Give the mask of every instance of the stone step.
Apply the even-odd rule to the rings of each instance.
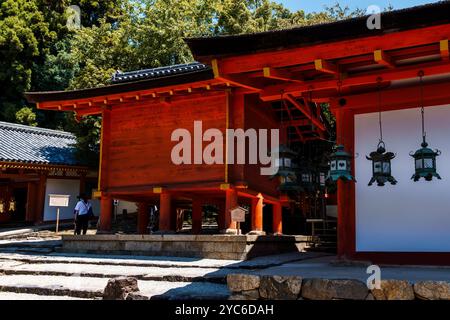
[[[123,276],[129,276],[144,280],[164,281],[171,282],[204,282],[225,283],[227,274],[232,273],[234,269],[220,268],[174,268],[146,267],[110,265],[79,264],[73,263],[68,264],[64,263],[39,263],[27,264],[19,261],[9,260],[4,260],[0,262],[0,268],[1,272],[7,275],[35,275],[58,276],[74,276],[85,277],[108,278]]]
[[[51,253],[55,251],[54,248],[46,248],[26,247],[0,247],[0,253],[30,253],[43,254],[47,254]]]
[[[53,276],[41,275],[37,276],[31,275],[2,275],[0,278],[0,292],[34,294],[48,296],[65,296],[90,299],[100,298],[107,283],[108,278],[70,276]],[[230,294],[226,285],[222,284],[199,282],[189,283],[139,280],[138,285],[142,294],[152,299],[184,300],[185,299],[226,299]]]
[[[57,239],[48,240],[48,239],[43,240],[38,238],[39,239],[17,240],[4,240],[0,241],[0,249],[7,248],[27,248],[25,249],[32,248],[53,248],[61,246],[62,244],[61,240]]]
[[[279,265],[290,262],[306,260],[318,257],[322,255],[308,252],[301,252],[281,254],[272,256],[260,257],[245,261],[233,260],[223,260],[195,258],[177,257],[168,257],[160,256],[156,257],[148,256],[133,256],[86,254],[79,254],[73,253],[69,254],[59,253],[53,253],[45,255],[33,254],[19,254],[12,252],[8,253],[0,253],[0,260],[12,260],[30,264],[43,263],[41,264],[52,263],[102,265],[133,266],[144,267],[175,268],[216,268],[239,269],[260,269]]]
[[[86,299],[67,296],[51,296],[32,294],[21,293],[9,292],[0,292],[0,301],[3,300],[88,300]]]
[[[6,240],[0,241],[0,253],[27,253],[46,254],[54,252],[56,248],[61,246],[61,241],[58,239],[49,240],[35,239],[29,240]]]

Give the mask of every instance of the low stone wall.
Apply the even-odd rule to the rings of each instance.
[[[162,256],[170,256],[193,257],[217,259],[243,260],[259,256],[289,252],[304,251],[305,247],[311,243],[312,238],[307,236],[268,236],[246,235],[87,235],[83,236],[67,235],[62,236],[63,245],[61,251],[66,252],[89,253],[124,254]]]
[[[421,281],[413,284],[404,280],[381,280],[381,289],[369,290],[365,283],[355,279],[342,280],[318,279],[303,279],[298,276],[265,276],[242,274],[229,274],[227,277],[227,284],[231,293],[230,300],[277,300],[412,300],[416,299],[425,300],[450,300],[450,283],[438,281]]]

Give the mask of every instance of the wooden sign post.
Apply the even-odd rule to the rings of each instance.
[[[60,211],[60,207],[68,207],[69,203],[70,195],[62,195],[50,194],[49,197],[49,206],[52,207],[57,207],[56,227],[56,234],[58,234],[59,230]]]
[[[241,234],[240,225],[241,222],[245,222],[245,216],[247,212],[247,210],[246,209],[239,206],[232,209],[231,210],[231,220],[236,222],[237,226],[237,234],[239,235]]]

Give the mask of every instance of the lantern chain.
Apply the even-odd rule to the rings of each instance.
[[[422,71],[419,72],[420,82],[420,95],[421,113],[421,117],[423,144],[426,144],[426,134],[425,129],[424,110],[424,101],[423,84],[423,80],[424,72]]]
[[[377,79],[378,83],[378,96],[379,118],[379,123],[380,139],[380,143],[384,142],[383,141],[382,121],[382,117],[381,113],[382,105],[381,107],[382,102],[381,95],[381,78],[379,78]]]

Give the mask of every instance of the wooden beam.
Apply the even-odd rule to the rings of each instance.
[[[282,110],[286,110],[286,111],[288,114],[289,119],[292,120],[293,118],[293,117],[289,108],[285,105],[284,101],[281,101],[282,105]],[[295,130],[297,134],[300,141],[303,142],[304,142],[303,135],[301,131],[298,127],[294,127]],[[286,138],[288,139],[288,137],[286,134]]]
[[[437,43],[443,39],[448,39],[449,31],[449,26],[445,24],[443,25],[427,27],[399,32],[386,33],[381,36],[379,34],[362,38],[348,40],[331,43],[321,43],[304,47],[250,54],[243,56],[231,56],[221,58],[220,62],[222,72],[226,74],[234,74],[246,72],[258,72],[267,66],[267,61],[271,61],[271,67],[275,68],[279,68],[310,63],[318,58],[316,53],[321,52],[320,58],[326,60],[333,60],[351,56],[357,56],[370,54],[381,47],[385,47],[394,50],[410,47],[417,47]]]
[[[374,53],[374,61],[378,64],[385,66],[389,68],[395,68],[395,64],[392,60],[391,57],[382,50],[375,50]]]
[[[315,69],[318,71],[319,71],[330,74],[337,75],[339,72],[338,67],[335,65],[327,61],[320,59],[316,59],[314,62]]]
[[[377,97],[377,91],[371,91],[373,92],[350,95],[345,95],[341,97],[336,97],[332,99],[330,104],[334,113],[340,110],[344,110],[351,109],[355,114],[362,113],[367,113],[377,111],[379,107]],[[387,89],[383,91],[383,111],[412,108],[416,108],[418,103],[420,86],[418,85],[408,87]],[[433,106],[446,105],[450,103],[450,93],[448,89],[450,84],[449,80],[438,83],[426,84],[422,87],[425,93],[424,98],[424,106]],[[345,99],[345,105],[338,104],[341,99]]]
[[[286,95],[286,99],[305,115],[314,125],[323,131],[325,131],[326,130],[324,124],[317,118],[313,115],[311,111],[306,109],[308,107],[309,110],[309,106],[299,104],[296,99],[292,96],[290,95]]]
[[[449,51],[449,40],[441,40],[440,43],[440,53],[443,60],[449,60],[450,56]]]
[[[264,68],[263,69],[263,77],[265,78],[283,81],[289,81],[293,82],[304,83],[304,81],[298,79],[294,79],[291,72],[289,72],[278,70],[270,67],[266,67]]]
[[[256,86],[252,83],[248,82],[248,79],[242,78],[244,77],[228,76],[222,76],[219,65],[217,59],[212,59],[211,64],[213,70],[214,78],[223,82],[226,83],[247,89],[257,92],[261,91],[261,89]]]
[[[408,79],[416,79],[419,71],[423,70],[427,76],[450,73],[450,64],[446,61],[440,61],[423,64],[406,66],[402,67],[397,67],[394,69],[386,69],[362,73],[345,79],[341,80],[341,89],[343,90],[350,87],[365,85],[376,85],[380,76],[385,81],[392,81]],[[338,85],[337,81],[334,79],[323,79],[305,82],[304,84],[290,84],[269,86],[260,92],[260,98],[264,101],[277,101],[280,97],[280,91],[284,90],[285,94],[300,95],[305,92],[326,90],[331,89],[337,89]]]
[[[307,126],[311,124],[311,121],[307,119],[298,119],[296,120],[292,120],[285,122],[283,122],[283,126],[288,127],[292,126],[293,127],[303,126]]]

